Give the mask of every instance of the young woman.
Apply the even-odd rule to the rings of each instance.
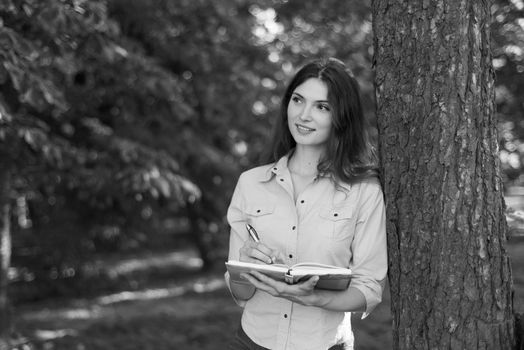
[[[318,275],[300,283],[291,285],[275,280],[255,271],[242,275],[246,283],[231,282],[226,272],[226,280],[236,302],[244,308],[240,327],[230,349],[271,349],[275,350],[336,349],[352,349],[351,312],[364,312],[364,317],[380,303],[387,270],[384,202],[372,150],[368,142],[357,82],[341,61],[332,58],[311,62],[300,69],[290,83],[283,98],[280,118],[275,127],[269,164],[246,171],[239,178],[227,215],[231,227],[229,259],[266,264],[277,262],[291,265],[306,261],[333,265],[350,268],[354,275],[348,288],[344,292],[315,289]],[[260,243],[250,239],[245,227],[248,222],[258,231]]]

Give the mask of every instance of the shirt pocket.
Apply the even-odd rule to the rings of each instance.
[[[264,236],[267,236],[267,233],[274,229],[275,225],[275,219],[274,215],[276,203],[273,201],[268,201],[264,202],[255,202],[247,204],[245,209],[246,219],[248,224],[252,225],[259,235],[262,240]]]
[[[346,205],[346,206],[326,208],[319,212],[321,226],[319,229],[321,235],[328,237],[334,240],[344,240],[353,236],[355,223],[355,209],[353,205]]]

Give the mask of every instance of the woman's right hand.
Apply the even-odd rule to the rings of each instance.
[[[246,240],[244,244],[240,249],[240,253],[239,260],[242,261],[261,264],[271,264],[280,262],[284,262],[283,256],[278,250],[270,248],[264,244],[260,242],[255,242],[251,240]]]

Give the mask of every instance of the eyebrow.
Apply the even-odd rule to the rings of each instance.
[[[301,98],[304,99],[305,99],[302,95],[296,92],[293,92],[292,95],[296,95]],[[316,101],[315,102],[329,103],[329,101],[327,100],[318,100]]]

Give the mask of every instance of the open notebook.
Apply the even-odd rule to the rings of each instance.
[[[320,276],[315,288],[331,290],[343,290],[348,288],[352,274],[350,269],[330,265],[306,262],[300,263],[290,266],[282,264],[257,264],[231,260],[225,263],[230,275],[230,279],[239,283],[246,283],[247,281],[241,278],[239,274],[254,270],[258,271],[277,280],[284,281],[289,284],[293,284],[315,275]]]

